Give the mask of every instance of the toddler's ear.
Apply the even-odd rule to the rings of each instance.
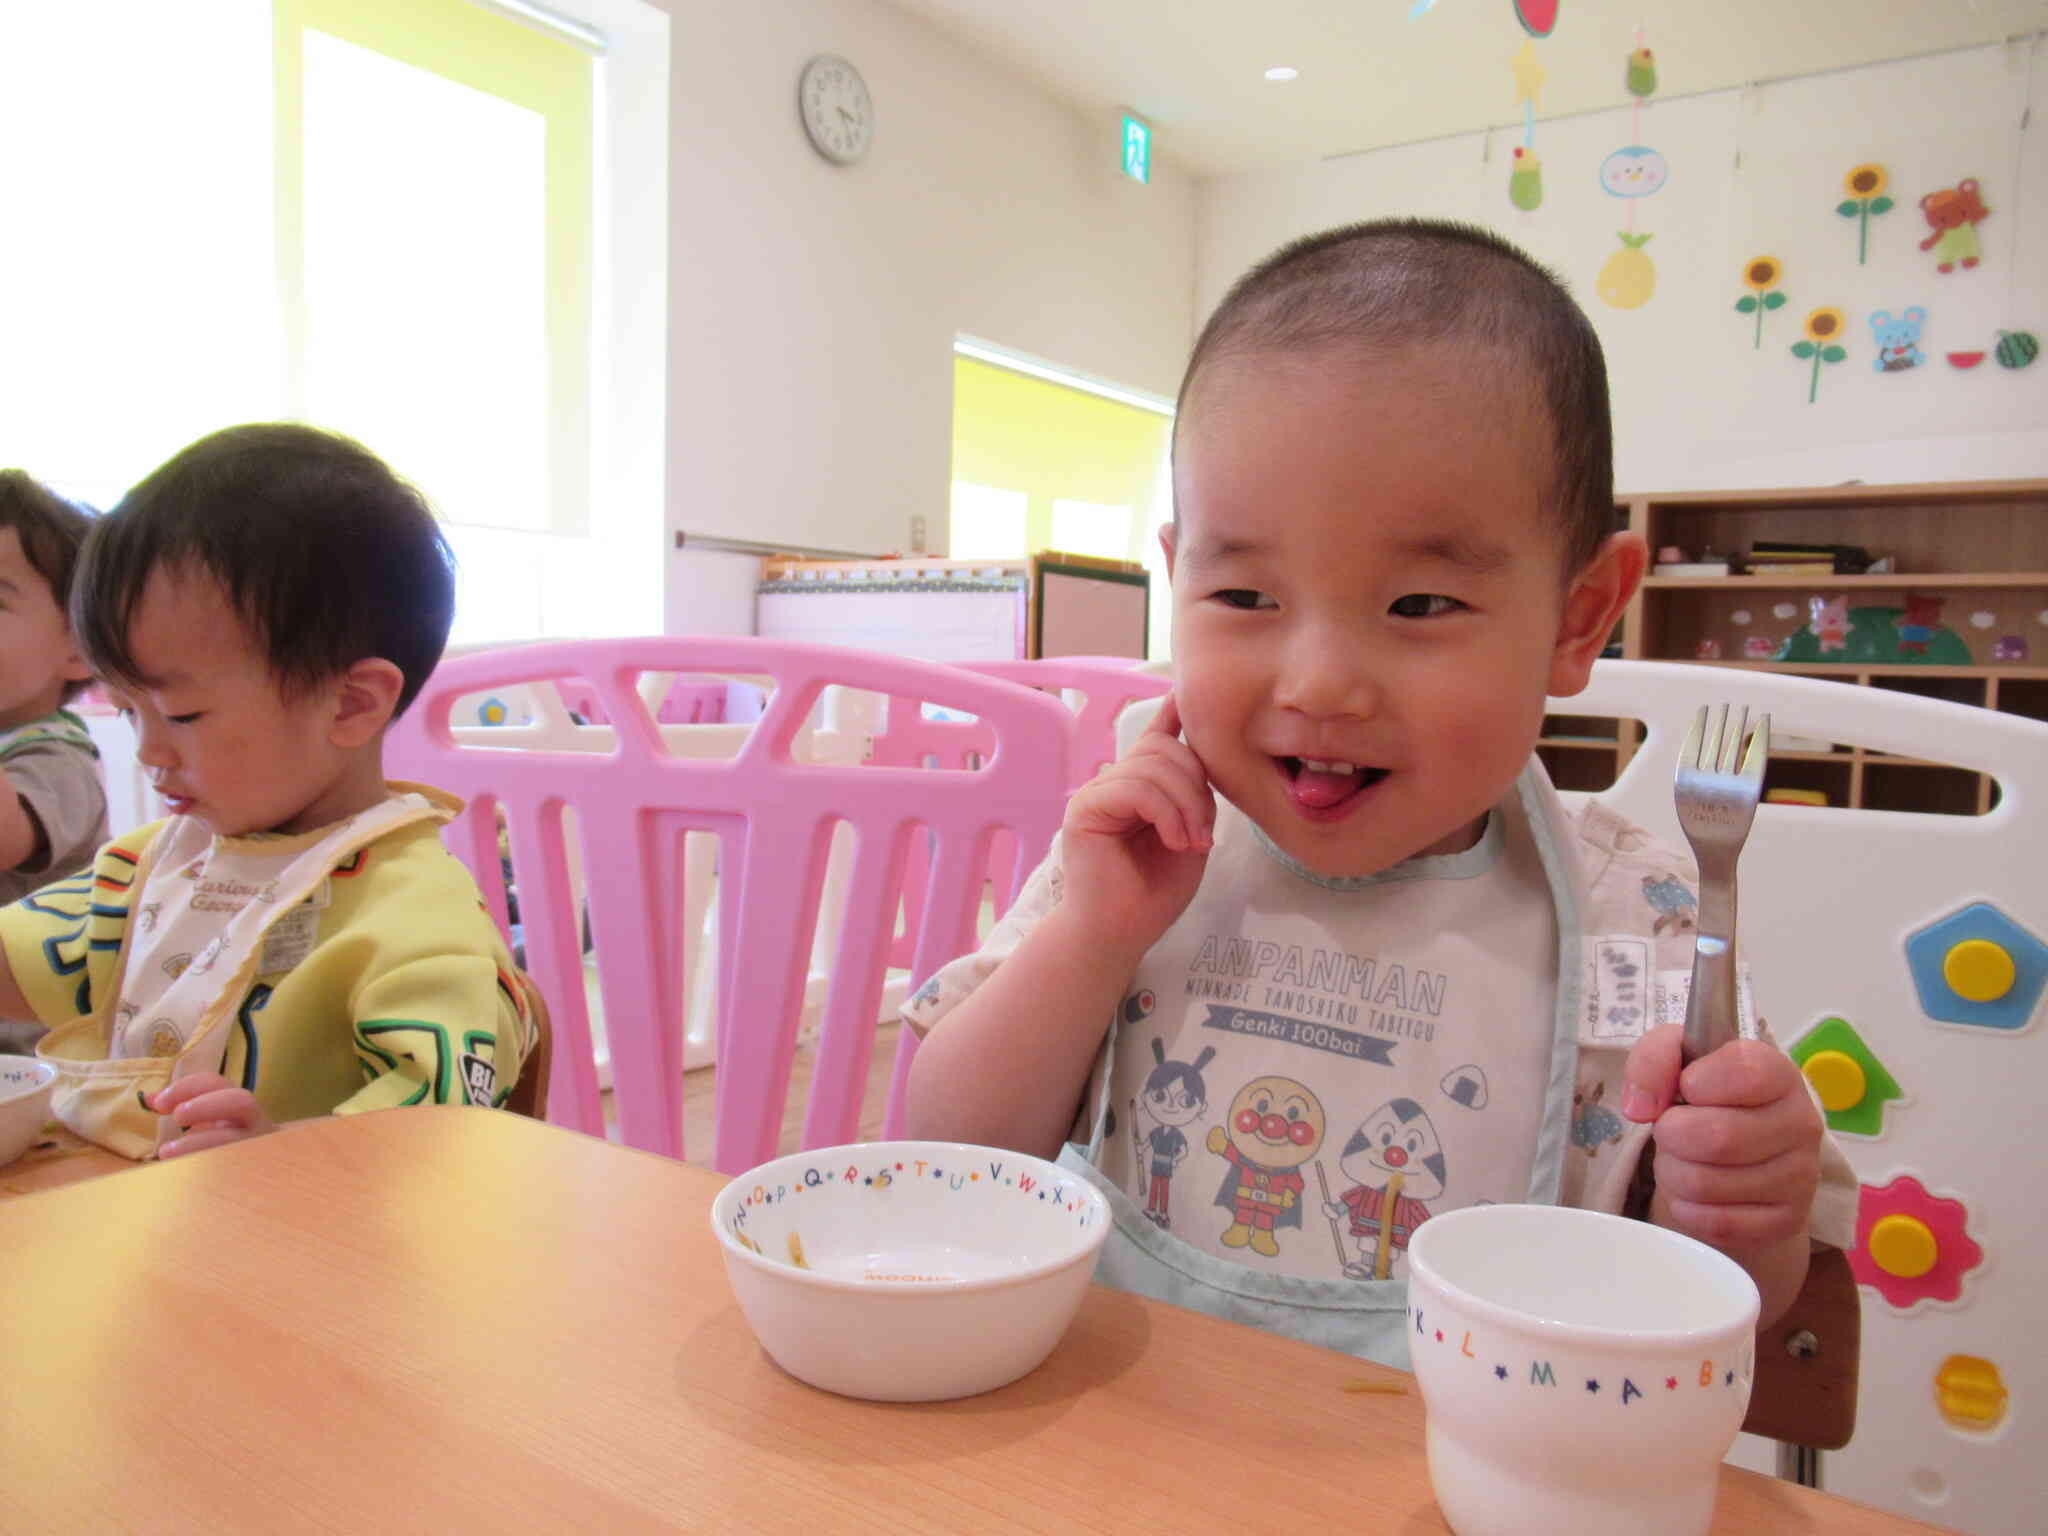
[[[1553,696],[1569,696],[1585,689],[1592,664],[1599,656],[1648,567],[1648,547],[1642,536],[1630,530],[1610,534],[1590,561],[1572,579],[1566,594],[1551,663],[1548,691]]]
[[[372,657],[355,662],[341,674],[336,687],[330,741],[345,750],[363,746],[373,741],[391,720],[405,680],[401,668],[385,659]]]
[[[61,666],[59,674],[61,680],[67,683],[91,681],[95,675],[91,666],[83,657],[80,651],[76,647],[67,653]]]

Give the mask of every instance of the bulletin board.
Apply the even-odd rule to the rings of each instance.
[[[912,562],[876,562],[852,567],[825,562],[791,562],[770,567],[756,591],[756,635],[799,642],[836,644],[933,661],[958,663],[1016,659],[1025,653],[1029,588],[1025,569],[961,569],[949,562]]]
[[[1124,562],[1086,561],[1067,556],[1045,555],[1033,559],[1030,654],[1034,657],[1083,656],[1146,658],[1149,633],[1150,573]]]
[[[1150,599],[1150,575],[1140,563],[1046,551],[1023,560],[975,561],[916,557],[855,561],[767,558],[756,591],[755,633],[763,637],[844,645],[935,661],[958,663],[1067,655],[1146,656]]]

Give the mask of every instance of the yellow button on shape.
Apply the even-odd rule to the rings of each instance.
[[[1993,1429],[2004,1419],[2009,1399],[2009,1393],[1995,1364],[1985,1358],[1958,1354],[1949,1356],[1937,1372],[1934,1384],[1939,1408],[1944,1418],[1960,1428],[1982,1431]]]
[[[1925,1223],[1916,1218],[1901,1214],[1890,1214],[1878,1220],[1871,1229],[1867,1246],[1872,1259],[1880,1269],[1898,1278],[1913,1279],[1924,1275],[1934,1267],[1939,1249],[1931,1231]]]
[[[1830,1113],[1845,1111],[1862,1102],[1867,1090],[1866,1074],[1861,1064],[1845,1052],[1834,1050],[1821,1050],[1809,1057],[1801,1068],[1825,1108]]]
[[[1956,944],[1948,950],[1943,962],[1943,977],[1957,994],[1972,1002],[1989,1003],[2004,997],[2010,990],[2016,977],[2016,966],[2010,953],[2001,945],[1985,939],[1967,939]]]

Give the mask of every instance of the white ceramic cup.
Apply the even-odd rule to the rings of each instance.
[[[1577,1536],[1689,1536],[1708,1531],[1722,1462],[1746,1413],[1753,1373],[1759,1295],[1746,1270],[1715,1249],[1648,1223],[1571,1208],[1494,1204],[1446,1212],[1417,1226],[1409,1250],[1409,1341],[1412,1365],[1426,1405],[1429,1470],[1442,1514],[1458,1536],[1557,1531]]]

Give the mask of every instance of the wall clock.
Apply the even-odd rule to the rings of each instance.
[[[874,114],[871,98],[862,76],[850,62],[836,55],[822,54],[809,59],[801,74],[799,88],[799,106],[805,130],[817,151],[831,162],[842,165],[854,163],[865,154],[873,138]]]

